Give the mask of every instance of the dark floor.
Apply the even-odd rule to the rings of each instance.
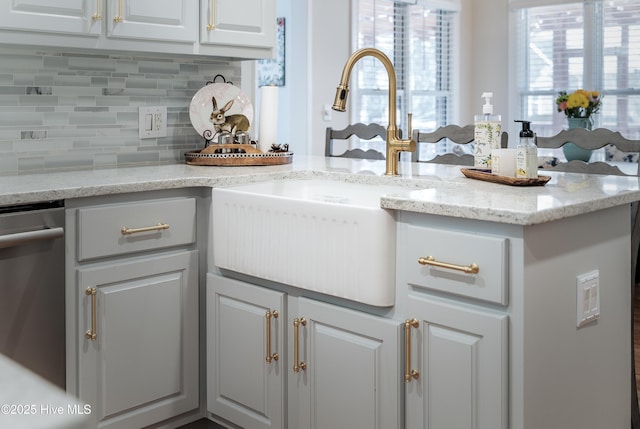
[[[176,429],[224,429],[223,427],[213,422],[212,422],[207,419],[201,419],[199,420],[183,426],[181,426]]]

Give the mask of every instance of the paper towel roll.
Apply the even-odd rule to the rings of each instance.
[[[261,87],[260,119],[259,124],[258,147],[262,152],[267,152],[271,147],[271,145],[277,143],[278,108],[278,87],[272,85]]]

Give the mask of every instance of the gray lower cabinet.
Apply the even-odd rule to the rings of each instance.
[[[408,381],[406,387],[406,416],[408,429],[499,429],[508,427],[508,349],[508,319],[507,314],[461,306],[441,298],[425,296],[414,296],[409,299],[408,310],[412,317],[408,327],[410,351],[405,371]]]
[[[198,407],[198,370],[197,251],[183,251],[118,263],[78,269],[78,285],[80,324],[82,331],[77,334],[85,337],[79,351],[79,398],[92,405],[92,415],[100,428],[138,428],[162,421]],[[88,290],[95,290],[95,295],[86,294]],[[89,333],[95,334],[95,339],[89,338]]]
[[[285,374],[286,370],[284,352],[286,295],[280,292],[209,274],[207,282],[207,393],[208,411],[244,428],[284,428]],[[266,318],[267,313],[277,312],[277,317]],[[267,348],[269,344],[271,361],[267,361]]]
[[[181,192],[71,200],[66,203],[67,279],[66,296],[67,314],[67,390],[91,406],[91,416],[96,428],[123,429],[136,429],[156,424],[188,412],[197,412],[199,405],[199,272],[199,254],[196,244],[196,197]]]
[[[207,291],[208,410],[214,415],[246,429],[271,428],[395,428],[401,426],[401,384],[398,376],[401,355],[400,324],[396,321],[345,308],[215,275],[209,273]]]
[[[396,306],[410,322],[409,382],[405,390],[406,429],[451,429],[628,428],[630,412],[631,337],[630,272],[629,247],[629,207],[619,206],[595,212],[534,225],[515,225],[406,212],[398,212],[397,247],[398,289]],[[600,309],[599,318],[585,324],[581,320],[594,304]],[[585,303],[584,278],[597,279],[590,287],[589,304]]]
[[[401,223],[399,228],[398,259],[400,286],[399,299],[406,302],[406,315],[409,322],[406,332],[410,347],[405,365],[406,389],[406,429],[508,429],[509,355],[509,316],[504,305],[508,304],[509,270],[514,243],[508,236],[478,229],[470,231],[448,229],[422,222],[421,217],[410,223]]]

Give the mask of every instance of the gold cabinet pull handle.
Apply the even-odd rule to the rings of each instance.
[[[159,231],[169,229],[171,225],[161,222],[156,225],[147,227],[135,228],[129,228],[124,225],[121,229],[121,235],[128,235],[145,232],[154,231]]]
[[[266,362],[271,364],[272,360],[278,361],[279,357],[278,352],[271,353],[271,318],[277,319],[280,313],[276,310],[272,311],[274,312],[268,311],[266,313]]]
[[[114,22],[119,23],[123,22],[123,6],[122,1],[124,0],[118,0],[118,13],[113,19]]]
[[[293,369],[294,373],[299,373],[300,369],[305,370],[306,368],[306,362],[299,362],[299,325],[306,326],[307,322],[305,318],[295,318],[293,322],[294,330],[294,364]]]
[[[217,0],[211,0],[211,13],[210,22],[207,26],[207,30],[210,31],[214,30],[215,28],[215,1]]]
[[[91,329],[85,332],[85,337],[90,340],[95,341],[97,338],[97,289],[94,287],[90,287],[85,290],[85,295],[91,296]]]
[[[419,379],[419,373],[416,369],[411,369],[411,328],[419,328],[419,321],[414,318],[412,319],[407,319],[405,322],[405,370],[404,379],[406,383],[410,383],[412,379]]]
[[[102,0],[96,0],[96,11],[92,16],[93,21],[98,21],[102,19],[101,10],[102,12]]]
[[[418,263],[422,265],[428,265],[452,270],[461,271],[467,274],[477,274],[479,271],[479,266],[474,263],[465,266],[443,262],[436,261],[433,256],[427,256],[418,258]]]

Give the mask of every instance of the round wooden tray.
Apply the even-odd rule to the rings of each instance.
[[[242,144],[211,144],[204,149],[198,152],[187,152],[185,155],[186,163],[190,165],[209,166],[252,166],[275,165],[288,164],[292,162],[293,152],[270,152],[264,153],[250,145]],[[229,153],[219,153],[227,150],[234,151]]]

